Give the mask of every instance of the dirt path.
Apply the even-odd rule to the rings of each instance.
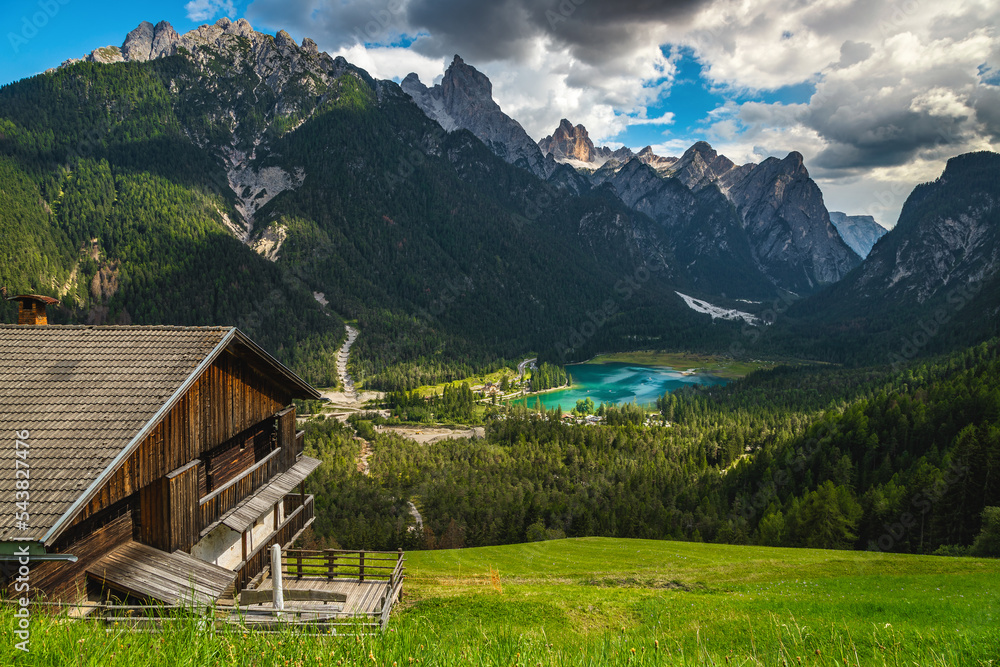
[[[417,508],[412,501],[407,501],[409,506],[409,512],[414,519],[417,526],[410,526],[407,530],[413,531],[422,532],[423,524],[422,517]]]
[[[361,447],[357,467],[357,471],[367,476],[370,475],[369,457],[371,456],[372,452],[370,443],[366,440],[358,438],[361,443]]]

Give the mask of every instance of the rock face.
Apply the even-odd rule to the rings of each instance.
[[[136,28],[129,32],[120,50],[125,61],[147,61],[176,54],[177,44],[181,41],[180,36],[168,22],[162,21],[154,25],[148,22],[143,22]]]
[[[667,172],[678,162],[679,158],[670,156],[666,157],[656,155],[653,151],[651,146],[645,146],[635,157],[643,163],[650,166],[662,174]],[[627,151],[630,149],[624,148],[620,151]]]
[[[656,221],[669,249],[675,257],[681,272],[690,285],[703,293],[727,295],[731,298],[759,299],[775,294],[775,286],[758,265],[747,235],[730,202],[715,188],[705,188],[695,193],[678,179],[662,177],[654,167],[637,159],[632,159],[619,169],[603,169],[604,183],[611,186],[626,205]]]
[[[736,206],[760,267],[779,286],[799,294],[809,293],[825,285],[837,282],[860,263],[860,258],[843,241],[831,223],[819,188],[809,176],[800,153],[792,152],[783,159],[769,158],[752,169],[746,176],[730,186],[727,192],[729,198]]]
[[[861,260],[844,242],[831,224],[819,188],[808,175],[799,153],[792,153],[782,161],[773,157],[758,165],[737,165],[703,141],[689,148],[679,160],[658,158],[645,150],[623,166],[609,161],[591,177],[595,185],[610,183],[620,198],[628,205],[662,222],[671,233],[684,235],[685,241],[674,239],[670,244],[679,258],[688,257],[693,265],[708,263],[718,275],[730,275],[737,270],[747,277],[745,282],[729,281],[759,294],[757,275],[763,273],[772,287],[804,295],[840,279]],[[701,224],[686,224],[676,213],[693,216],[695,204],[683,201],[679,188],[664,188],[662,182],[674,182],[699,200]],[[645,172],[635,167],[643,163],[649,167]],[[701,281],[714,282],[707,273]]]
[[[594,146],[585,127],[581,125],[574,126],[566,119],[562,119],[559,126],[553,134],[539,141],[539,147],[544,154],[552,153],[557,162],[572,160],[587,163],[594,162],[597,157]]]
[[[456,55],[440,83],[431,88],[424,85],[415,73],[409,74],[401,83],[401,87],[428,116],[440,123],[447,132],[465,128],[476,136],[496,154],[509,163],[525,168],[541,178],[547,178],[554,170],[554,162],[546,160],[542,152],[519,123],[504,113],[492,97],[492,84],[487,77]]]
[[[896,226],[877,243],[849,284],[836,286],[845,298],[890,300],[921,303],[959,288],[986,283],[1000,275],[1000,185],[996,175],[1000,173],[1000,155],[988,151],[962,155],[949,160],[942,176],[935,182],[917,186],[905,203]]]
[[[627,205],[658,220],[668,232],[671,247],[680,261],[689,260],[692,280],[721,289],[722,285],[741,286],[754,294],[760,294],[757,276],[762,271],[773,287],[806,295],[841,278],[859,262],[860,257],[846,245],[832,225],[819,188],[809,177],[798,152],[782,160],[770,159],[761,164],[738,165],[705,142],[696,142],[679,158],[657,156],[648,146],[635,155],[627,147],[613,154],[594,147],[585,128],[564,119],[554,133],[538,144],[557,161],[585,170],[594,185],[609,184]],[[706,194],[698,200],[660,182],[664,179],[678,183],[691,195]],[[721,279],[732,274],[735,266],[746,276],[745,282]],[[735,211],[726,211],[725,202],[706,193],[710,190],[728,200]],[[701,224],[690,225],[690,216],[700,216]]]
[[[850,216],[842,212],[829,212],[831,222],[847,245],[862,258],[867,257],[875,243],[889,231],[876,222],[873,217],[868,215]]]
[[[609,162],[614,162],[613,166],[620,165],[635,157],[659,170],[665,168],[677,161],[677,157],[663,158],[654,154],[648,145],[638,156],[628,147],[613,149],[606,147],[595,147],[584,125],[574,125],[566,119],[562,119],[559,126],[552,135],[546,137],[537,143],[543,154],[551,154],[556,163],[567,164],[579,169],[594,169],[602,167]]]
[[[670,168],[668,175],[675,177],[691,189],[697,191],[714,184],[723,194],[727,194],[733,185],[741,180],[756,166],[752,164],[738,166],[725,156],[717,153],[707,142],[701,141],[691,146]]]
[[[180,36],[169,23],[162,21],[156,24],[144,22],[128,33],[121,47],[102,47],[85,58],[95,62],[144,62],[182,54],[194,64],[201,78],[187,94],[211,93],[202,101],[206,118],[231,128],[229,144],[219,145],[217,133],[208,137],[202,124],[185,129],[192,142],[213,153],[225,167],[227,184],[236,196],[236,209],[241,219],[229,221],[227,225],[236,236],[273,260],[281,246],[282,235],[255,227],[255,216],[264,205],[283,192],[301,187],[306,177],[304,170],[260,163],[268,156],[267,138],[275,120],[298,119],[293,128],[305,121],[332,91],[333,84],[342,75],[351,74],[379,88],[363,71],[319,51],[313,39],[304,39],[301,48],[285,30],[273,36],[255,31],[244,18],[235,22],[223,17],[213,25],[204,25]],[[245,122],[247,117],[261,113],[243,95],[240,85],[227,81],[229,77],[248,77],[256,82],[255,97],[264,92],[275,101],[264,112],[263,122]],[[269,243],[260,242],[262,233],[268,236]]]

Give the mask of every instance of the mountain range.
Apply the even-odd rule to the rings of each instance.
[[[235,322],[316,383],[330,383],[344,319],[357,320],[362,333],[352,362],[360,380],[388,389],[463,376],[529,352],[562,362],[636,346],[724,351],[749,323],[714,320],[688,306],[691,299],[762,314],[774,303],[796,303],[765,335],[774,351],[861,362],[886,351],[862,343],[876,330],[889,339],[914,318],[879,319],[897,307],[921,314],[947,297],[957,277],[983,286],[966,300],[987,305],[996,273],[995,182],[961,174],[995,168],[993,153],[953,159],[939,182],[915,189],[896,227],[887,234],[869,218],[829,212],[799,152],[741,166],[699,141],[678,157],[593,146],[585,127],[562,120],[552,134],[537,142],[493,100],[490,79],[456,55],[440,83],[428,88],[412,73],[399,83],[375,80],[363,70],[281,30],[274,36],[254,31],[247,21],[223,19],[180,36],[167,22],[141,24],[122,42],[0,90],[0,175],[4,177],[0,281],[11,290],[51,293],[63,301],[54,319],[65,321],[201,324]],[[996,311],[987,309],[976,323],[952,317],[963,341],[996,325]],[[836,344],[824,347],[816,327],[832,332]]]
[[[697,142],[679,158],[661,158],[648,147],[635,156],[630,149],[596,149],[585,128],[563,120],[553,134],[534,144],[517,121],[505,115],[493,99],[488,79],[456,56],[440,83],[428,90],[414,73],[405,77],[402,87],[429,117],[437,119],[443,114],[448,127],[469,129],[504,160],[529,169],[539,177],[552,179],[558,164],[581,169],[575,192],[609,183],[617,196],[632,209],[647,214],[658,223],[663,244],[672,248],[696,286],[738,297],[761,297],[778,290],[804,296],[840,279],[861,260],[833,227],[818,187],[809,176],[800,154],[791,152],[785,159],[770,158],[759,165],[737,165],[704,142]],[[691,194],[713,212],[692,208]],[[683,190],[663,186],[672,179],[683,186]],[[686,226],[692,222],[698,231],[695,239]],[[729,205],[711,200],[720,194]],[[721,267],[729,268],[721,279],[718,272]],[[737,241],[734,234],[746,237]]]

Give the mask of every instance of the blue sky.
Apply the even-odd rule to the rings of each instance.
[[[0,83],[7,83],[31,76],[59,64],[69,58],[80,57],[101,46],[121,44],[126,34],[144,20],[155,22],[167,19],[181,34],[198,26],[188,18],[183,3],[158,0],[135,2],[112,0],[98,3],[85,0],[46,0],[30,2],[6,0],[0,7],[0,25],[4,26],[0,50]]]
[[[608,138],[609,142],[619,143],[632,147],[663,144],[665,140],[675,139],[685,145],[689,145],[705,135],[711,120],[710,112],[723,106],[728,102],[739,105],[748,102],[759,102],[767,104],[806,104],[815,91],[815,87],[812,83],[797,84],[766,91],[742,90],[712,84],[704,75],[704,67],[690,48],[680,48],[673,62],[676,69],[668,94],[647,107],[647,117],[661,117],[668,112],[673,114],[673,123],[661,126],[649,125],[630,125],[622,132]],[[670,56],[671,48],[663,47],[664,54]]]
[[[344,57],[378,77],[399,80],[412,70],[428,85],[441,76],[456,52],[491,78],[496,101],[537,140],[553,131],[562,117],[585,125],[598,145],[652,146],[661,155],[678,155],[693,142],[704,139],[739,164],[799,151],[831,210],[873,215],[883,226],[893,225],[907,193],[917,184],[939,176],[948,157],[972,150],[1000,148],[1000,3],[969,0],[936,3],[835,0],[813,3],[790,0],[503,0],[189,0],[136,2],[79,0],[6,1],[0,9],[4,33],[0,51],[0,84],[30,76],[102,46],[119,44],[142,21],[168,20],[180,34],[221,17],[247,18],[255,29],[272,33],[285,28],[296,40],[311,36],[323,50]]]

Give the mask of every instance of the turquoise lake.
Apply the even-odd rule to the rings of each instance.
[[[566,366],[573,380],[572,388],[522,398],[511,402],[534,406],[539,398],[545,408],[550,409],[560,406],[564,412],[574,409],[578,400],[590,397],[597,407],[602,403],[635,403],[642,406],[655,405],[656,399],[668,391],[673,391],[687,385],[722,385],[728,383],[727,379],[705,374],[685,375],[680,371],[667,367],[642,366],[622,363],[586,364]]]

